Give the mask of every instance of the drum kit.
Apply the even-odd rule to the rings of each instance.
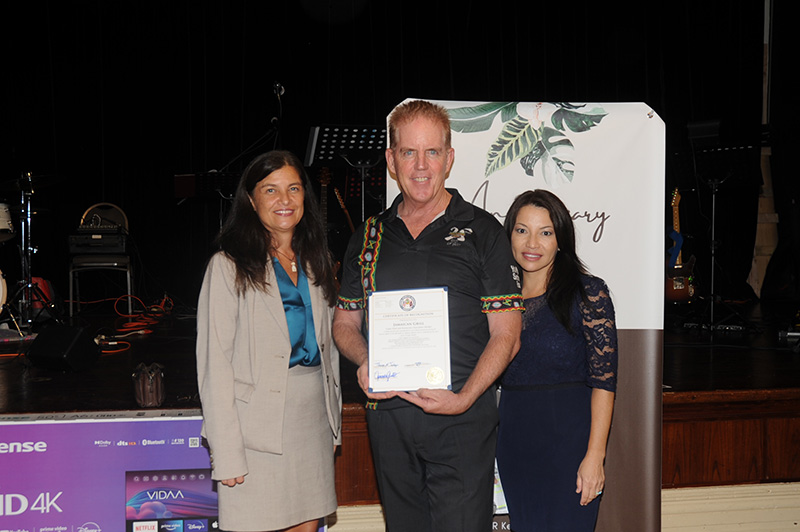
[[[5,276],[0,269],[0,304],[2,308],[0,315],[0,322],[11,320],[19,336],[24,336],[22,329],[31,329],[34,321],[48,310],[47,317],[56,317],[54,303],[39,284],[41,280],[32,276],[32,259],[37,250],[33,245],[31,235],[32,217],[35,212],[31,204],[35,189],[62,181],[58,176],[35,176],[26,171],[19,179],[0,182],[0,192],[18,192],[20,196],[20,205],[16,207],[0,202],[0,246],[17,237],[13,221],[12,212],[19,211],[21,242],[19,249],[21,264],[21,279],[17,284],[13,293],[9,294]]]

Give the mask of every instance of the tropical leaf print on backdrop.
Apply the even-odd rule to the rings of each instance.
[[[601,106],[586,109],[586,104],[553,103],[548,105],[554,106],[549,125],[539,117],[548,110],[542,103],[535,104],[533,115],[527,118],[518,112],[519,102],[492,102],[469,107],[450,109],[451,129],[458,132],[468,133],[485,131],[490,128],[499,114],[503,123],[500,133],[489,149],[486,158],[485,173],[486,177],[518,160],[526,174],[533,177],[538,170],[547,185],[556,186],[573,181],[575,169],[573,157],[575,148],[567,132],[579,133],[584,132],[598,125],[607,114]]]

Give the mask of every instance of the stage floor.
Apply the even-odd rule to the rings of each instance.
[[[800,353],[797,348],[800,331],[800,306],[796,303],[739,303],[723,302],[715,305],[714,312],[715,327],[711,329],[708,325],[710,310],[707,304],[667,305],[665,315],[663,366],[663,382],[665,391],[679,392],[690,391],[751,390],[800,388]]]
[[[191,313],[174,312],[149,325],[152,333],[125,337],[131,347],[116,353],[104,354],[87,369],[79,371],[54,369],[31,363],[25,353],[41,338],[0,342],[0,415],[63,412],[141,411],[134,397],[132,374],[138,364],[157,362],[164,366],[166,397],[160,409],[193,411],[200,407],[197,391],[194,353],[195,339],[195,319]],[[800,354],[791,348],[797,344],[796,334],[782,340],[779,335],[798,330],[798,308],[796,304],[718,304],[715,308],[715,318],[719,326],[711,332],[704,321],[709,309],[693,303],[667,306],[665,318],[663,365],[664,392],[783,389],[800,387]],[[112,336],[126,320],[114,316],[113,309],[94,308],[92,313],[65,323],[65,327],[83,328],[92,338],[98,335]],[[342,362],[342,378],[345,403],[362,403],[364,398],[355,381],[355,367],[346,361]]]

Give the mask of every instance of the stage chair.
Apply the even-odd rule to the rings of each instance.
[[[85,271],[98,270],[113,270],[126,272],[127,294],[132,296],[133,275],[131,257],[127,249],[127,241],[129,233],[128,217],[121,208],[111,203],[97,203],[88,208],[83,215],[76,233],[70,236],[69,297],[70,301],[69,316],[73,317],[73,307],[75,301],[80,312],[80,295],[78,274]],[[132,298],[128,297],[128,314],[132,315]]]

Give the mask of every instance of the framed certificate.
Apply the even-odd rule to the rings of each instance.
[[[448,299],[447,288],[432,288],[372,292],[368,301],[369,365],[370,392],[401,391],[414,391],[421,388],[451,389]]]

